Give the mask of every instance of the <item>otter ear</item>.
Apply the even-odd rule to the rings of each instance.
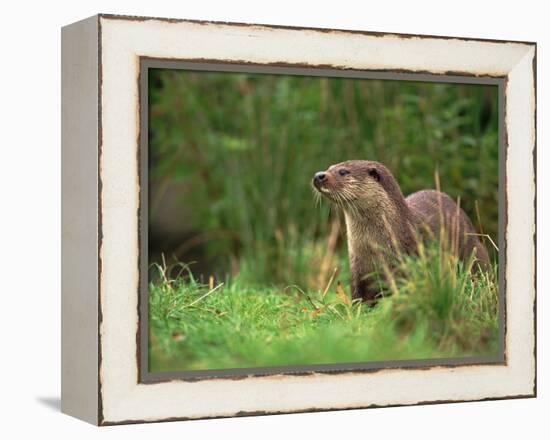
[[[375,180],[379,182],[380,180],[380,175],[376,169],[374,168],[370,168],[368,171],[369,176],[370,176],[375,179]]]

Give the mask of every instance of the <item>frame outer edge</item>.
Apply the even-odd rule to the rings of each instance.
[[[99,395],[98,406],[98,417],[95,422],[104,425],[130,423],[174,420],[184,420],[187,418],[179,418],[149,419],[135,418],[137,419],[128,418],[121,420],[111,420],[111,416],[103,419],[101,412],[102,412],[101,405],[101,381],[98,381],[99,375],[99,370],[96,376],[96,384],[98,387],[96,397]],[[102,187],[101,181],[98,177],[98,173],[99,169],[96,169],[96,186],[96,202],[99,200],[98,204],[94,207],[98,209],[94,212],[97,216],[98,212],[100,220],[98,221],[96,238],[98,238],[98,243],[96,243],[95,254],[97,266],[97,271],[93,274],[101,276],[101,259],[97,252],[98,246],[101,246],[101,201],[98,198],[98,193],[101,193]],[[518,397],[516,398],[533,397],[534,394],[519,394],[515,395],[492,398],[457,400],[422,401],[414,404],[439,403],[457,401],[468,401],[491,400],[498,400],[504,398],[511,398]],[[96,134],[95,140],[99,140],[99,144],[96,144],[96,148],[95,153],[97,153],[95,160],[96,166],[98,163],[98,155],[101,155],[101,122],[99,122],[98,131]],[[99,98],[101,98],[101,64],[99,60],[98,73],[98,82],[96,82],[96,93],[99,93]],[[234,416],[255,415],[277,413],[276,411],[272,412],[242,412],[242,411],[233,415]],[[96,310],[95,318],[97,318],[96,324],[101,324],[101,310]],[[96,350],[96,367],[101,361],[101,351]],[[96,307],[100,299],[97,295],[100,286],[96,286]],[[306,409],[298,412],[319,410],[319,408],[312,408],[310,409]],[[101,110],[99,105],[97,109],[99,113],[99,117],[101,118]],[[109,18],[111,17],[101,16],[98,21],[101,22],[101,18]],[[327,408],[324,410],[341,409],[339,408]],[[97,48],[99,54],[101,54],[101,47]],[[285,411],[281,411],[280,413],[288,413]],[[378,405],[372,405],[369,407],[374,407]],[[219,418],[224,416],[215,416]],[[197,417],[201,419],[206,417]],[[396,406],[394,405],[386,405],[389,406]],[[96,278],[96,284],[98,281]],[[289,412],[295,412],[293,411],[287,411]]]
[[[99,65],[98,54],[98,17],[94,16],[62,28],[61,37],[62,54],[61,59],[62,84],[61,147],[62,155],[62,275],[61,372],[61,412],[96,425],[100,422],[100,404],[98,392],[98,365],[99,361],[98,332],[98,245],[99,241],[98,198],[98,151],[99,119],[98,96]]]
[[[532,62],[533,88],[534,107],[533,116],[534,143],[532,152],[533,168],[534,200],[533,199],[534,219],[533,246],[534,248],[534,274],[533,284],[534,292],[533,315],[534,347],[533,346],[534,369],[533,397],[537,398],[538,388],[537,376],[538,374],[538,357],[537,318],[537,297],[538,293],[537,288],[537,260],[538,256],[537,239],[537,214],[538,210],[537,173],[537,150],[538,146],[537,125],[538,98],[537,79],[538,48],[537,43],[533,43],[534,51]]]
[[[218,25],[238,27],[260,27],[275,30],[291,30],[295,31],[306,30],[324,33],[342,33],[363,35],[370,36],[393,36],[404,39],[411,38],[426,38],[444,40],[471,41],[479,42],[536,45],[536,41],[483,38],[443,35],[427,34],[405,33],[389,31],[369,31],[358,29],[350,29],[310,26],[258,23],[218,20],[197,19],[183,18],[176,18],[153,16],[146,16],[126,14],[98,13],[100,18],[113,20],[141,22],[156,21],[167,23],[192,23],[202,25]]]

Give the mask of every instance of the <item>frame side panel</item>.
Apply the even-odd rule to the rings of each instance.
[[[62,28],[62,125],[61,130],[62,150],[62,347],[61,408],[62,412],[94,424],[98,424],[98,205],[98,31],[98,18],[95,16]]]

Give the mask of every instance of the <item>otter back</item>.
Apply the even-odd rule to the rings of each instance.
[[[428,228],[435,238],[439,238],[442,231],[450,250],[454,251],[463,261],[467,261],[474,251],[479,264],[484,269],[489,267],[490,262],[487,250],[480,240],[468,216],[449,196],[444,193],[433,190],[423,190],[409,195],[406,199],[407,204],[417,219],[419,229]]]

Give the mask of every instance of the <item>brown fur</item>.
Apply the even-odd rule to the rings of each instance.
[[[477,259],[477,265],[483,269],[488,267],[489,261],[487,250],[476,235],[469,235],[477,233],[465,212],[446,194],[432,190],[425,190],[414,193],[405,198],[392,174],[384,165],[374,161],[352,160],[333,165],[324,172],[316,173],[313,182],[316,189],[323,195],[343,209],[347,231],[348,251],[352,276],[352,297],[369,301],[375,299],[380,290],[372,279],[372,275],[383,266],[391,266],[392,259],[400,252],[411,253],[417,251],[417,236],[426,231],[438,238],[443,225],[449,247],[463,260],[467,261],[474,251]]]

